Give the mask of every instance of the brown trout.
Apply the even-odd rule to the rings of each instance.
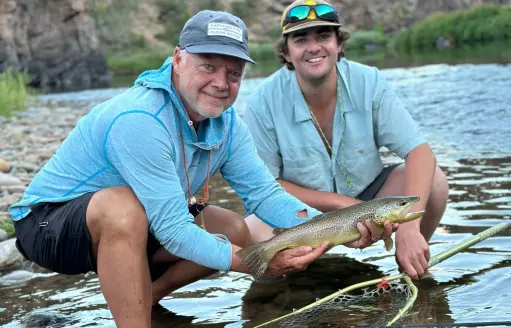
[[[408,213],[409,208],[414,204],[419,201],[419,197],[413,196],[393,196],[379,198],[363,202],[343,209],[323,213],[304,223],[289,229],[279,228],[274,230],[275,236],[270,239],[239,250],[235,253],[247,264],[252,275],[257,278],[264,274],[270,261],[276,253],[284,249],[307,245],[307,246],[318,247],[325,241],[329,241],[328,248],[354,241],[360,238],[356,223],[363,222],[367,219],[371,220],[379,233],[383,233],[383,225],[386,220],[392,223],[405,223],[421,217],[425,211]],[[385,248],[389,251],[393,246],[393,239],[389,236],[385,241]]]

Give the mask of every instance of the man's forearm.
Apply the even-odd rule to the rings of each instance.
[[[334,193],[312,190],[287,181],[278,179],[278,181],[288,193],[294,196],[304,203],[323,212],[326,212],[343,208],[359,203],[359,200],[346,196]]]
[[[420,201],[411,208],[410,211],[415,211],[424,210],[428,201],[432,185],[432,183],[436,166],[436,160],[428,144],[424,143],[411,151],[405,159],[405,181],[403,191],[404,195],[414,195],[420,197]],[[420,228],[420,219],[401,225],[400,230],[411,228]]]

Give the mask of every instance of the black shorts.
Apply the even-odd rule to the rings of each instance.
[[[385,167],[369,186],[356,197],[360,200],[366,201],[374,199],[376,195],[383,185],[390,174],[396,167],[401,164],[393,164]]]
[[[40,266],[57,273],[72,275],[86,273],[92,271],[97,272],[96,265],[93,259],[91,249],[92,245],[90,235],[86,223],[86,211],[91,198],[94,193],[88,193],[67,202],[53,203],[42,203],[31,206],[31,213],[23,219],[14,222],[16,238],[16,246],[24,257]],[[159,265],[152,263],[151,258],[161,246],[157,239],[149,232],[147,246],[147,252],[153,281],[166,271],[169,264],[165,264],[165,270]],[[207,205],[196,205],[189,207],[189,211],[195,218]]]

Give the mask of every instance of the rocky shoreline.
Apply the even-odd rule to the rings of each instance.
[[[52,156],[80,118],[90,110],[91,106],[90,102],[68,104],[52,101],[38,101],[26,111],[20,113],[16,116],[8,119],[0,117],[0,220],[11,220],[8,208],[21,198],[26,187],[44,164]],[[17,250],[14,244],[15,239],[11,238],[10,234],[0,228],[0,285],[15,281],[31,279],[36,272],[41,272],[40,268],[25,260]]]

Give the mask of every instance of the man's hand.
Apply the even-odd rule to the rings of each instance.
[[[309,264],[326,252],[329,241],[325,241],[318,247],[314,249],[310,246],[302,246],[281,251],[276,254],[269,263],[265,275],[272,276],[278,276],[292,272],[305,270]]]
[[[358,248],[362,249],[366,247],[370,246],[375,242],[381,239],[385,239],[389,237],[394,232],[399,228],[399,224],[396,223],[384,222],[383,233],[381,228],[379,228],[369,220],[367,220],[363,223],[357,223],[357,227],[361,237],[357,240],[344,244],[344,246],[352,248]]]
[[[418,229],[408,229],[400,231],[396,235],[396,259],[398,264],[413,280],[421,279],[428,268],[428,263],[430,259],[429,245],[428,244]]]

